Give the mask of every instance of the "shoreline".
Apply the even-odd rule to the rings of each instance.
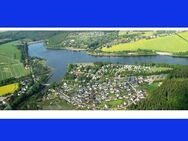
[[[99,52],[101,53],[92,52],[87,49],[75,48],[70,47],[62,48],[53,48],[49,47],[46,45],[45,45],[47,49],[52,50],[65,50],[78,52],[82,52],[82,51],[88,54],[88,55],[103,57],[101,56],[108,57],[133,57],[144,56],[142,57],[147,56],[168,56],[180,58],[188,58],[188,55],[177,55],[170,52],[166,52],[158,51],[152,53],[144,54],[138,54],[138,52],[129,52],[126,54],[111,53]]]
[[[138,54],[137,52],[133,53],[129,52],[131,53],[126,54],[110,53],[105,53],[101,52],[99,53],[88,51],[87,49],[71,48],[52,48],[46,47],[47,49],[52,50],[64,50],[71,51],[80,52],[84,52],[88,54],[88,55],[103,57],[101,56],[108,57],[133,57],[144,56],[142,57],[147,56],[168,56],[180,58],[188,58],[188,55],[178,55],[168,52],[159,52],[159,51],[157,52],[145,54]]]
[[[94,56],[98,57],[96,56],[103,57],[101,56],[110,57],[132,57],[145,56],[157,56],[157,54],[123,54],[109,53],[100,53],[86,52],[86,53],[90,55]]]
[[[162,52],[157,52],[154,54],[155,53],[151,54],[153,53],[149,54],[135,54],[137,53],[133,54],[125,54],[111,53],[97,53],[86,51],[86,53],[90,55],[94,56],[98,57],[96,56],[100,56],[115,57],[135,57],[144,56],[142,57],[147,56],[145,57],[150,56],[167,56],[179,58],[188,58],[188,55],[176,55],[172,53]]]
[[[51,48],[46,46],[47,49],[52,50],[66,50],[79,52],[82,51],[86,51],[88,49],[84,49],[74,48]]]

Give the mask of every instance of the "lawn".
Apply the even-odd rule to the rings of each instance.
[[[14,92],[18,89],[19,85],[18,83],[13,83],[15,84],[10,84],[5,86],[1,86],[0,89],[0,96],[5,95],[10,93],[10,94]]]
[[[117,107],[117,105],[123,104],[124,100],[120,99],[116,100],[114,100],[107,102],[107,106],[108,105],[111,107]]]
[[[144,89],[149,93],[153,93],[159,86],[160,82],[155,82],[151,84],[150,85],[146,84],[141,87]]]
[[[176,35],[168,35],[170,36],[159,37],[152,39],[142,39],[135,42],[128,43],[124,43],[112,46],[113,47],[108,48],[106,47],[102,48],[102,51],[105,52],[112,52],[129,51],[136,51],[139,49],[145,50],[149,50],[165,52],[177,53],[178,52],[184,52],[188,51],[188,42],[187,42],[178,36]],[[185,37],[183,38],[188,38],[188,32],[184,32],[182,33],[178,33],[183,36]]]
[[[16,46],[15,42],[11,42],[9,43],[8,43],[0,45],[0,81],[9,78],[13,77],[18,78],[22,76],[24,76],[28,74],[28,73],[27,69],[26,71],[22,63],[20,62],[21,58],[21,52]]]
[[[100,107],[104,107],[105,104],[110,107],[113,108],[117,107],[119,105],[124,103],[124,100],[120,99],[116,100],[112,100],[107,102],[106,101],[101,103],[99,106]]]

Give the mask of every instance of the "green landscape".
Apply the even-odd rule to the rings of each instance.
[[[188,110],[188,31],[184,30],[177,31],[173,30],[125,30],[99,31],[7,31],[0,32],[0,110]]]
[[[177,68],[169,74],[169,76],[163,83],[160,87],[152,89],[152,91],[146,98],[134,105],[130,105],[129,109],[146,110],[186,110],[188,107],[188,67],[179,67]]]

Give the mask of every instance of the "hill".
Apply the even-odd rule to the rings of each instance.
[[[48,40],[47,45],[48,48],[57,49],[64,49],[64,48],[68,49],[72,48],[81,49],[95,49],[104,45],[105,44],[109,43],[114,40],[118,38],[118,32],[116,31],[79,31],[64,31],[62,32],[57,34],[47,39]]]
[[[42,40],[47,39],[61,32],[57,31],[7,31],[5,32],[0,32],[0,39],[7,39],[16,40],[23,39],[38,40]]]
[[[149,94],[147,97],[136,104],[131,105],[130,104],[129,109],[146,110],[187,110],[188,108],[188,67],[186,66],[179,66],[179,67],[175,69],[169,74],[169,78],[164,81],[162,85]]]
[[[101,50],[104,52],[114,52],[131,51],[136,51],[140,49],[141,50],[149,50],[156,51],[167,52],[174,53],[183,52],[187,52],[188,50],[188,42],[184,39],[182,37],[186,38],[187,40],[188,38],[188,32],[183,32],[181,33],[175,34],[167,36],[159,37],[151,39],[142,39],[134,42],[126,43],[125,43],[114,45],[110,47],[103,47]],[[181,37],[177,35],[179,35],[183,36]]]

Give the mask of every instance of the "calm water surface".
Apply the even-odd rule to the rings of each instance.
[[[80,63],[99,62],[110,62],[115,63],[132,64],[147,62],[162,63],[173,64],[177,64],[188,65],[188,58],[176,58],[169,56],[147,56],[127,57],[97,57],[89,55],[84,52],[79,52],[63,50],[54,50],[46,49],[43,43],[35,43],[37,44],[33,44],[29,45],[29,55],[46,59],[48,65],[53,68],[52,76],[50,80],[48,81],[51,82],[60,81],[63,77],[66,72],[66,70],[67,64],[74,63]]]

